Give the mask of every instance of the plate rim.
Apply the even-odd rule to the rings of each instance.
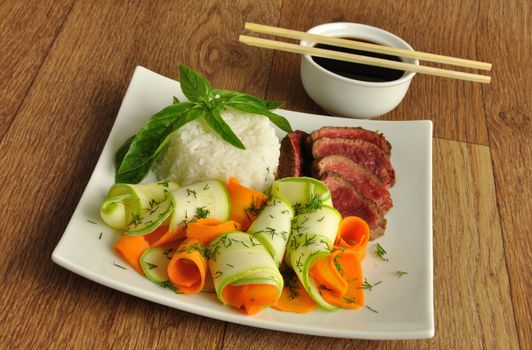
[[[428,274],[427,278],[430,307],[428,308],[429,324],[417,329],[396,331],[384,330],[343,330],[327,328],[327,334],[323,334],[324,328],[306,325],[300,326],[296,324],[281,324],[277,321],[250,317],[237,314],[222,313],[207,309],[203,306],[197,306],[193,303],[176,306],[166,302],[152,293],[136,286],[132,286],[110,279],[69,260],[61,255],[62,242],[73,224],[73,220],[81,205],[91,182],[94,178],[100,163],[104,161],[104,151],[106,147],[110,147],[109,142],[124,118],[119,118],[124,107],[124,101],[131,92],[134,80],[142,73],[154,74],[160,77],[178,82],[141,66],[136,66],[110,132],[89,179],[66,227],[51,256],[52,261],[58,265],[89,280],[124,293],[149,301],[201,316],[253,327],[292,333],[304,334],[318,336],[359,339],[389,340],[400,339],[424,339],[431,338],[435,335],[434,302],[433,219],[432,194],[432,171],[433,163],[432,154],[433,132],[433,122],[429,120],[385,121],[377,120],[364,120],[364,123],[410,123],[424,125],[430,140],[427,153],[428,189],[427,208],[429,214],[427,220],[428,247],[425,252],[425,261],[428,266]],[[350,118],[343,118],[286,110],[280,110],[281,114],[285,113],[306,116],[310,115],[345,120],[350,120]]]

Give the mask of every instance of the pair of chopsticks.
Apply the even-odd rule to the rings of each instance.
[[[490,84],[491,76],[482,75],[427,66],[407,63],[329,50],[254,37],[244,35],[240,35],[239,41],[248,45],[307,55],[357,63],[436,76]],[[252,23],[246,23],[244,28],[253,32],[272,35],[287,38],[301,40],[370,52],[379,53],[420,60],[470,68],[491,71],[491,63],[477,61],[403,49],[333,37],[319,35],[287,29]]]

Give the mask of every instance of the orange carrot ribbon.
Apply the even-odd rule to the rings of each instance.
[[[282,294],[275,304],[271,307],[281,311],[299,313],[307,313],[313,310],[317,305],[304,288],[298,278],[294,276],[293,283],[289,286],[285,285],[283,288]]]
[[[123,236],[115,243],[114,247],[117,252],[132,266],[141,274],[144,275],[140,262],[140,258],[145,251],[150,248],[148,243],[143,236]]]
[[[361,218],[354,216],[346,216],[340,223],[335,244],[336,247],[343,247],[354,251],[361,262],[365,258],[367,246],[369,239],[369,228],[366,222]]]
[[[278,297],[278,290],[274,285],[266,284],[246,284],[237,286],[229,285],[225,286],[222,292],[223,297],[226,302],[237,309],[244,314],[251,315],[258,313],[265,307],[274,304]]]
[[[187,239],[193,239],[201,242],[207,246],[211,240],[224,233],[234,231],[240,231],[241,227],[240,223],[235,221],[231,220],[224,222],[211,218],[204,218],[188,224],[186,232]]]
[[[231,177],[227,185],[227,189],[229,193],[231,201],[231,210],[230,219],[240,223],[242,231],[246,231],[260,210],[267,200],[267,196],[260,192],[246,187],[240,184],[237,178]]]
[[[348,249],[335,249],[330,257],[330,261],[333,261],[336,267],[339,271],[342,277],[347,283],[347,288],[343,294],[339,295],[336,291],[327,289],[329,288],[321,290],[323,298],[328,302],[333,305],[347,309],[358,309],[364,305],[364,292],[362,288],[362,269],[360,261],[355,251]]]
[[[205,247],[200,241],[187,239],[180,245],[172,257],[168,265],[167,271],[170,282],[180,291],[185,294],[195,294],[201,292],[204,287],[207,274],[208,264],[205,254]]]

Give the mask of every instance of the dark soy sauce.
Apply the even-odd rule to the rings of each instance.
[[[334,73],[344,77],[356,80],[371,82],[387,82],[399,79],[403,76],[404,71],[393,69],[373,66],[362,64],[312,56],[312,59],[320,66]],[[399,62],[403,62],[399,57],[390,55],[363,51],[323,44],[318,44],[314,47],[318,48],[366,56],[384,59]],[[350,38],[344,38],[342,39],[354,40],[374,44],[376,43],[360,39]]]

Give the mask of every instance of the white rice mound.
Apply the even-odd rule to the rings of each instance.
[[[222,111],[222,117],[247,148],[242,150],[222,140],[220,136],[211,130],[204,120],[200,118],[186,124],[171,135],[168,145],[157,161],[154,170],[159,179],[172,180],[183,186],[208,180],[218,179],[227,182],[231,176],[237,178],[242,185],[264,192],[269,188],[274,180],[277,170],[280,151],[280,144],[273,125],[267,117],[231,110]]]

